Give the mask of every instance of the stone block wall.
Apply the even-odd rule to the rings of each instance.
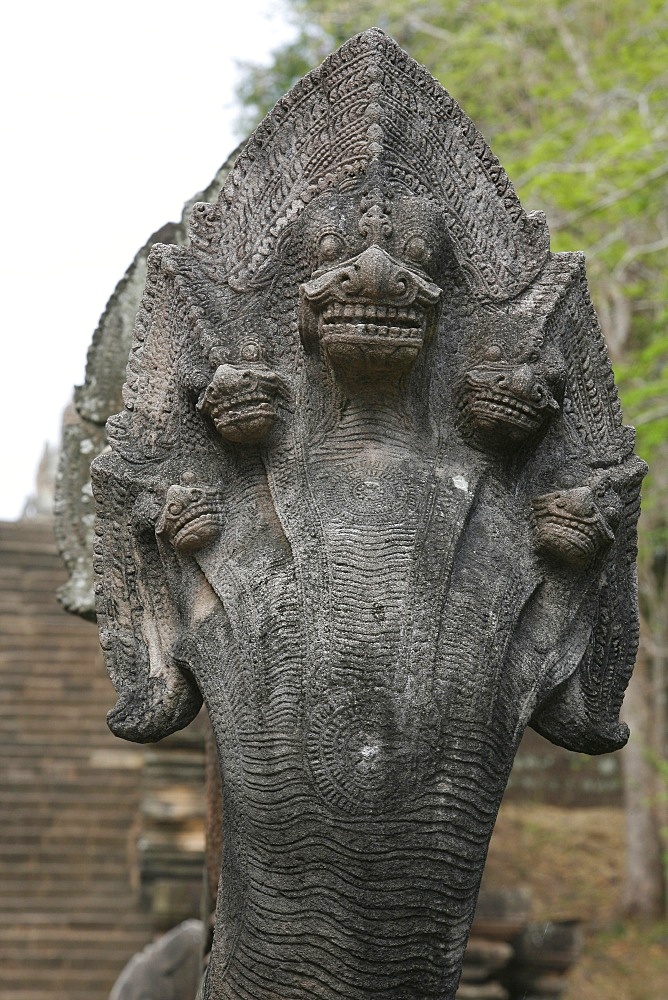
[[[66,578],[49,522],[0,523],[0,759],[2,810],[0,835],[0,996],[5,1000],[105,1000],[126,959],[152,938],[151,916],[140,909],[138,880],[133,876],[144,750],[114,738],[105,725],[105,713],[112,701],[112,689],[102,666],[95,626],[63,613],[54,594]]]

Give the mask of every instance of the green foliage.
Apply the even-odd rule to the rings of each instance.
[[[651,463],[655,457],[660,462],[662,449],[668,438],[668,337],[661,330],[642,348],[627,352],[626,359],[616,366],[617,379],[620,387],[627,417],[636,427],[640,453]]]

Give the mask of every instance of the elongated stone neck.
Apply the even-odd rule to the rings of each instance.
[[[370,391],[368,385],[347,386],[348,391],[341,407],[337,421],[331,435],[331,445],[344,450],[364,450],[375,447],[380,448],[415,450],[420,438],[417,422],[406,402],[400,385],[390,384],[379,389],[375,384]]]

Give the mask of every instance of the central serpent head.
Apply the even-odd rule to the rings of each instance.
[[[433,254],[429,226],[416,217],[407,225],[406,212],[400,206],[399,217],[394,219],[390,197],[373,187],[355,205],[358,216],[356,231],[341,225],[341,220],[349,220],[352,212],[339,211],[336,225],[334,218],[322,219],[315,241],[316,265],[310,280],[301,285],[299,322],[302,339],[307,347],[319,343],[332,368],[339,374],[405,373],[411,368],[424,344],[436,331],[443,291],[429,276],[426,269]]]

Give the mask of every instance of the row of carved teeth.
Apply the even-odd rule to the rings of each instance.
[[[350,321],[370,321],[378,323],[396,325],[410,324],[414,326],[420,325],[422,317],[422,310],[412,307],[392,307],[378,304],[330,303],[323,311],[323,322],[329,324]]]
[[[343,339],[348,340],[352,339],[351,334],[357,339],[386,338],[413,340],[417,338],[422,338],[422,331],[420,326],[385,326],[378,323],[366,324],[328,323],[325,335],[327,340]]]
[[[242,396],[236,396],[232,399],[218,403],[211,409],[211,416],[216,419],[232,411],[249,406],[255,407],[262,406],[271,406],[270,398],[264,393],[260,392],[254,393]]]
[[[542,515],[538,512],[541,522],[541,528],[544,524],[559,530],[562,528],[569,531],[580,531],[584,534],[588,534],[593,538],[600,533],[600,528],[598,520],[586,520],[583,518],[569,517],[552,512]]]
[[[541,519],[540,529],[543,530],[549,528],[551,532],[568,536],[572,534],[585,537],[588,541],[594,541],[602,534],[600,528],[597,523],[579,521],[558,516],[553,515]]]
[[[486,397],[481,396],[477,394],[472,404],[476,408],[482,407],[502,408],[534,418],[540,415],[537,407],[529,403],[523,402],[516,398],[499,394],[492,394]]]

